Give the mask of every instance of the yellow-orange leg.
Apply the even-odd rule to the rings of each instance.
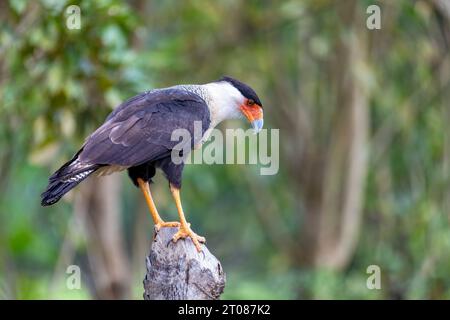
[[[172,185],[170,185],[170,189],[176,204],[176,205],[180,219],[180,223],[181,223],[179,231],[173,236],[173,241],[175,242],[182,238],[190,237],[195,245],[198,252],[202,251],[200,243],[204,243],[206,242],[205,238],[198,235],[191,230],[190,225],[186,220],[182,207],[181,203],[180,194],[180,190]]]
[[[142,180],[142,179],[138,178],[137,180],[139,185],[143,193],[150,211],[152,217],[155,224],[156,229],[159,231],[161,227],[177,227],[181,226],[179,222],[164,222],[159,215],[152,197],[151,194],[150,190],[149,183]]]

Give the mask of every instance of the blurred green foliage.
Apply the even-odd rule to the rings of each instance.
[[[182,83],[205,83],[227,74],[251,84],[263,99],[268,127],[280,127],[283,138],[290,133],[274,119],[282,103],[273,89],[280,82],[314,107],[311,112],[319,118],[317,140],[325,142],[328,123],[324,115],[331,112],[330,79],[333,71],[324,67],[333,54],[334,42],[341,33],[335,11],[337,1],[244,1],[232,0],[210,1],[132,1],[128,4],[117,0],[85,1],[37,1],[11,0],[1,5],[0,48],[0,298],[89,298],[89,278],[85,279],[82,290],[70,291],[52,279],[64,236],[70,231],[76,247],[76,259],[83,263],[89,243],[78,235],[72,219],[70,199],[50,208],[40,208],[38,195],[45,188],[49,173],[69,158],[112,109],[125,99],[145,90]],[[328,299],[433,298],[450,299],[450,234],[448,201],[450,158],[445,124],[450,118],[448,49],[437,40],[441,31],[429,1],[380,1],[389,34],[361,32],[370,38],[369,58],[359,71],[370,90],[369,170],[365,185],[362,225],[355,254],[344,270],[305,266],[281,250],[264,219],[267,214],[277,218],[283,227],[278,233],[298,240],[304,208],[293,186],[295,177],[282,165],[286,158],[298,152],[295,145],[282,145],[280,173],[275,176],[259,176],[252,166],[190,166],[185,170],[183,196],[185,209],[197,233],[207,236],[208,245],[222,262],[227,273],[227,285],[224,298],[277,299],[322,298]],[[123,173],[123,220],[128,246],[132,245],[133,227],[139,194]],[[374,263],[382,268],[382,290],[368,290],[366,268]],[[68,30],[65,10],[72,3],[81,7],[81,30]],[[167,217],[176,217],[173,205],[161,186],[156,196],[160,211]],[[141,272],[133,277],[133,298],[141,298]],[[272,208],[258,209],[258,198],[269,196]],[[365,19],[365,8],[373,1],[361,1],[359,16]],[[285,246],[303,249],[293,241]],[[165,181],[159,177],[156,183],[165,186]]]

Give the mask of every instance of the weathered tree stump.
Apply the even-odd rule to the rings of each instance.
[[[160,232],[155,232],[154,239],[152,244],[150,253],[146,260],[147,270],[144,280],[144,300],[217,300],[223,292],[226,280],[225,274],[220,263],[209,251],[205,245],[202,245],[202,252],[198,252],[190,238],[178,240],[175,244],[172,240],[173,235],[177,232],[178,228],[161,228]]]

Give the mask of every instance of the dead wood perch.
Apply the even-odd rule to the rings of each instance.
[[[147,272],[144,279],[144,300],[217,300],[223,292],[225,285],[226,278],[220,262],[209,252],[205,245],[202,245],[202,252],[198,252],[190,238],[178,240],[175,244],[172,240],[173,235],[177,232],[177,228],[161,228],[160,232],[155,232],[154,240],[152,244],[150,253],[146,260]]]

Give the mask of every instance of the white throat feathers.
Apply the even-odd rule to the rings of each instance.
[[[206,89],[210,98],[207,102],[210,111],[211,123],[211,128],[213,128],[224,120],[231,119],[236,119],[242,117],[242,113],[239,107],[245,102],[245,97],[231,84],[225,81],[215,82],[203,85]]]

